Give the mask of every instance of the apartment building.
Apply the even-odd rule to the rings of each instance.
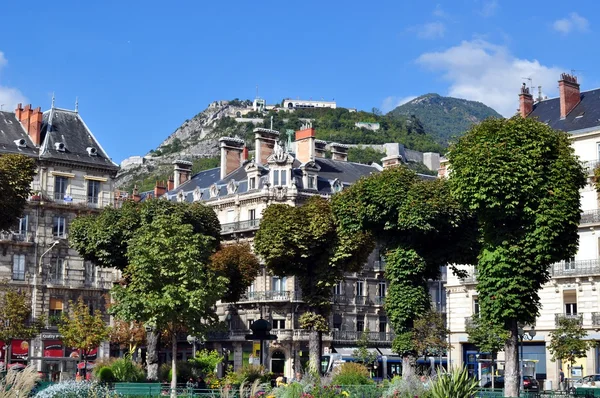
[[[0,231],[0,277],[31,296],[33,318],[47,317],[47,327],[32,341],[14,340],[11,353],[0,341],[1,366],[19,363],[33,363],[51,379],[55,380],[59,377],[74,377],[78,354],[62,343],[56,324],[62,313],[68,310],[68,303],[82,297],[92,310],[105,308],[105,297],[116,278],[115,271],[99,268],[83,259],[68,245],[69,224],[77,215],[93,213],[113,203],[113,180],[118,169],[86,125],[78,111],[55,108],[54,103],[48,111],[19,104],[15,112],[0,112],[0,154],[19,153],[36,159],[36,172],[32,185],[32,194],[22,217],[10,231]],[[109,347],[106,343],[92,354],[97,357],[108,356]]]
[[[171,200],[192,202],[201,200],[213,208],[220,219],[224,241],[251,241],[260,224],[262,211],[271,204],[278,203],[299,206],[312,195],[320,195],[327,198],[349,186],[361,178],[382,170],[382,166],[353,163],[347,160],[348,146],[316,140],[314,128],[306,127],[295,133],[294,154],[279,145],[279,131],[261,128],[255,128],[255,157],[250,160],[243,140],[229,137],[220,138],[221,167],[191,175],[191,163],[175,161],[173,179],[156,187],[154,192],[142,195],[158,197],[165,196]],[[221,303],[217,306],[220,319],[228,324],[227,332],[209,334],[206,345],[224,353],[236,369],[248,363],[258,363],[259,344],[246,341],[245,337],[253,321],[262,318],[268,320],[278,338],[265,347],[264,363],[274,373],[290,377],[308,361],[308,333],[299,327],[298,317],[306,310],[301,293],[293,277],[279,277],[264,269],[239,303]],[[394,336],[383,307],[387,289],[387,282],[384,277],[385,263],[380,253],[375,249],[361,272],[348,274],[343,282],[333,288],[331,316],[329,320],[332,332],[324,336],[324,352],[351,356],[361,334],[366,331],[374,352],[389,359],[388,364],[398,372],[400,359],[391,352],[391,344]],[[445,308],[445,295],[439,293],[443,291],[443,282],[432,282],[435,306],[441,309]],[[384,168],[405,162],[400,154],[383,158]],[[325,158],[326,146],[331,149],[331,158]]]
[[[587,357],[579,360],[573,366],[552,362],[548,347],[550,339],[549,334],[556,326],[558,320],[563,317],[573,317],[580,320],[589,340],[600,341],[600,296],[597,285],[600,280],[600,235],[596,235],[600,224],[599,198],[593,183],[594,170],[600,163],[600,89],[581,92],[576,76],[563,74],[559,82],[559,98],[535,100],[527,87],[523,86],[519,95],[519,112],[522,117],[535,118],[555,129],[566,131],[571,135],[572,145],[576,154],[584,163],[589,182],[581,192],[582,217],[579,228],[579,250],[576,256],[569,261],[553,264],[550,270],[552,279],[540,292],[542,307],[536,323],[534,336],[525,335],[523,343],[523,359],[536,361],[537,378],[541,380],[551,380],[556,388],[560,367],[564,371],[565,377],[574,378],[600,372],[600,348],[595,347],[588,350]],[[473,316],[477,316],[479,309],[476,289],[477,275],[473,267],[465,267],[469,272],[469,278],[459,279],[450,275],[446,286],[448,307],[447,318],[451,333],[452,350],[449,359],[455,365],[465,364],[473,374],[478,374],[482,367],[487,368],[486,355],[468,342],[465,326]],[[447,162],[442,162],[442,174],[446,173]]]

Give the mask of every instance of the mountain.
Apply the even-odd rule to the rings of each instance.
[[[264,111],[255,110],[251,101],[234,99],[230,101],[215,101],[204,110],[185,122],[172,133],[154,150],[143,156],[134,156],[122,162],[120,171],[117,177],[116,186],[128,192],[136,185],[141,192],[153,189],[156,180],[167,180],[173,169],[172,162],[177,159],[193,161],[192,172],[196,172],[219,165],[219,153],[218,138],[225,136],[241,137],[251,151],[254,146],[254,128],[260,127],[272,128],[281,132],[281,140],[284,144],[288,139],[293,140],[293,132],[301,128],[304,123],[310,122],[316,130],[316,138],[346,144],[380,144],[396,142],[404,144],[407,148],[424,152],[439,152],[444,149],[425,129],[418,118],[414,116],[390,116],[344,108],[325,108],[297,109],[293,112],[289,112],[278,105],[270,106]],[[350,152],[350,161],[359,161],[364,158],[360,148]],[[368,153],[372,157],[380,159],[384,154]]]
[[[469,129],[472,125],[480,122],[489,117],[494,117],[501,118],[502,116],[493,109],[480,102],[450,97],[444,97],[434,93],[423,95],[395,108],[387,114],[392,117],[400,117],[415,116],[419,119],[426,131],[432,134],[440,144],[447,145],[450,139],[460,135]]]

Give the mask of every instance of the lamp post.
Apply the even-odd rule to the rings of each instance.
[[[37,285],[38,279],[37,281],[38,273],[41,277],[43,269],[43,260],[44,256],[50,252],[55,246],[61,242],[60,240],[55,240],[46,251],[43,252],[40,257],[38,263],[38,269],[34,272],[33,279],[32,302],[32,310],[31,314],[32,318],[35,318],[35,312],[37,297]]]
[[[531,329],[526,331],[523,326],[518,326],[518,334],[520,341],[520,370],[519,374],[520,378],[520,391],[524,391],[524,376],[523,371],[524,367],[523,356],[523,343],[524,339],[531,340],[535,337],[536,333],[533,325]]]

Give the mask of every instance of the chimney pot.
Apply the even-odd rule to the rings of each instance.
[[[343,161],[347,161],[348,157],[348,151],[349,147],[347,145],[336,143],[331,143],[330,146],[331,151],[332,155],[332,160]]]
[[[247,157],[247,148],[245,148],[243,140],[238,138],[226,137],[219,138],[219,143],[221,151],[221,157],[220,178],[223,179],[232,172],[241,167],[243,160],[244,148],[246,152]]]
[[[306,163],[315,159],[315,137],[316,136],[315,129],[310,127],[295,131],[295,136],[296,158],[302,163]]]
[[[182,184],[189,180],[191,176],[193,163],[188,161],[182,160],[176,160],[171,163],[175,166],[174,167],[173,181],[174,181],[173,189],[178,188]]]
[[[268,158],[274,151],[274,146],[277,141],[280,134],[278,131],[270,129],[262,128],[256,128],[252,131],[255,133],[255,162],[259,164],[266,164]]]
[[[37,107],[34,111],[31,107],[31,104],[26,105],[25,108],[22,108],[22,104],[19,103],[15,112],[17,118],[23,127],[27,132],[34,144],[34,145],[39,147],[41,143],[41,130],[43,118],[43,115],[41,111],[41,107]]]
[[[532,112],[533,108],[533,97],[525,83],[524,82],[520,90],[519,99],[519,111],[520,115],[524,118],[530,113]]]
[[[565,118],[579,103],[581,99],[580,90],[580,86],[577,81],[577,77],[566,73],[562,73],[559,82],[560,110],[561,119]]]

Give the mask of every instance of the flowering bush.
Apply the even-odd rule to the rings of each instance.
[[[107,388],[96,383],[90,382],[65,381],[63,382],[57,383],[39,392],[35,396],[35,398],[110,398],[119,397],[119,394],[112,392]]]

